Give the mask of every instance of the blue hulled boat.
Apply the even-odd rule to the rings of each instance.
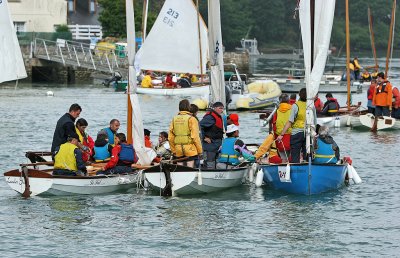
[[[347,164],[314,164],[303,163],[299,164],[290,164],[290,180],[285,179],[286,169],[286,165],[261,165],[264,174],[263,177],[263,181],[268,185],[278,190],[293,194],[302,194],[306,195],[317,194],[339,188],[344,184],[347,171]]]

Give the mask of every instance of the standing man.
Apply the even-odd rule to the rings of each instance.
[[[188,158],[182,164],[186,163],[186,166],[190,167],[194,167],[195,161],[202,156],[203,149],[202,149],[200,137],[199,132],[199,127],[197,119],[190,113],[190,102],[186,99],[182,99],[179,104],[179,113],[173,119],[170,125],[168,137],[169,144],[172,152],[175,157],[180,158]]]
[[[280,134],[276,139],[277,142],[282,141],[283,137],[288,129],[292,128],[291,136],[290,140],[290,144],[291,162],[296,163],[300,163],[300,153],[304,154],[303,155],[303,159],[307,158],[306,157],[306,143],[305,132],[307,97],[306,88],[302,88],[299,93],[299,99],[296,103],[292,105],[290,114],[289,119],[286,123]],[[316,119],[315,113],[314,115],[315,119]]]
[[[212,107],[212,110],[208,111],[200,122],[203,149],[205,153],[205,166],[208,168],[215,168],[215,163],[218,151],[222,143],[223,136],[224,132],[224,126],[223,121],[222,114],[224,110],[224,105],[220,102],[215,102]]]
[[[390,116],[390,111],[392,108],[392,86],[390,82],[386,79],[383,72],[379,72],[377,78],[377,85],[375,90],[373,94],[372,104],[375,106],[375,118],[374,123],[371,129],[371,131],[376,131],[377,129],[377,122],[379,117],[386,116]]]
[[[112,119],[108,128],[105,128],[101,130],[98,134],[106,134],[108,137],[108,143],[113,146],[114,146],[116,134],[119,129],[120,125],[120,123],[118,119]]]
[[[82,109],[79,104],[75,103],[70,106],[69,111],[69,112],[64,114],[57,122],[53,137],[51,149],[52,154],[53,152],[53,156],[54,158],[56,148],[60,147],[60,145],[66,143],[68,138],[69,137],[77,139],[79,139],[79,136],[77,135],[74,123],[76,119],[77,118],[78,118],[82,110]]]

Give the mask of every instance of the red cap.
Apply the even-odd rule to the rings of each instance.
[[[239,118],[238,114],[234,113],[232,113],[227,117],[237,126],[239,126],[239,121],[238,123]]]

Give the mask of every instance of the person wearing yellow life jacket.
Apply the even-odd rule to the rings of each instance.
[[[300,163],[300,153],[304,154],[303,155],[303,159],[306,159],[306,149],[305,126],[306,115],[307,95],[306,88],[302,88],[299,92],[299,99],[296,103],[292,105],[289,119],[286,123],[280,135],[276,139],[277,142],[282,140],[284,135],[290,127],[292,129],[290,143],[291,162],[296,163]],[[316,117],[315,108],[313,109],[314,115],[314,124],[316,124]]]
[[[226,134],[227,138],[223,139],[220,154],[216,168],[221,169],[227,169],[231,168],[240,164],[239,157],[243,157],[246,160],[254,163],[255,159],[251,152],[247,148],[243,141],[239,139],[239,127],[234,124],[229,124],[227,128]]]
[[[78,139],[72,137],[68,137],[67,142],[56,148],[56,154],[54,158],[54,168],[53,175],[76,176],[81,176],[86,175],[86,167],[84,162],[82,159],[82,152],[77,146],[79,142]]]
[[[190,112],[190,102],[186,99],[180,101],[179,106],[179,113],[172,120],[169,128],[168,139],[171,151],[176,158],[188,158],[183,162],[177,164],[187,165],[185,166],[194,167],[195,160],[202,159],[202,155],[203,149],[201,143],[199,131],[199,125],[197,120]]]
[[[333,98],[332,93],[327,93],[326,96],[327,101],[324,104],[321,114],[328,116],[333,116],[337,115],[340,107],[336,98]]]
[[[259,162],[260,162],[260,158],[267,153],[268,153],[268,162],[274,164],[280,164],[283,162],[282,159],[279,154],[275,144],[275,138],[273,133],[270,133],[264,140],[254,155],[255,159]]]
[[[152,71],[147,71],[145,76],[143,78],[141,82],[141,87],[144,88],[153,88],[152,77]]]
[[[281,134],[284,127],[286,123],[289,119],[292,105],[288,103],[290,102],[288,94],[282,94],[280,97],[280,103],[277,111],[274,115],[272,120],[273,130],[276,139]],[[283,162],[287,162],[287,159],[290,155],[290,144],[291,128],[288,128],[281,141],[276,141],[276,146],[283,160]]]
[[[86,133],[86,129],[88,125],[88,122],[83,118],[81,118],[76,121],[75,129],[76,127],[76,132],[79,138],[79,142],[84,146],[82,149],[83,150],[82,154],[82,158],[84,162],[85,162],[89,161],[92,157],[93,153],[94,142],[91,136]]]
[[[224,107],[223,103],[219,102],[215,102],[212,107],[214,107],[206,113],[200,122],[202,140],[202,144],[205,155],[204,165],[208,168],[215,168],[215,163],[219,149],[222,144],[222,142],[224,131],[224,124],[222,114],[223,116]]]
[[[329,127],[325,126],[321,126],[318,131],[318,136],[315,140],[313,145],[314,149],[313,163],[317,163],[322,164],[331,163],[336,164],[340,158],[340,153],[339,148],[335,141],[333,139],[329,134]]]
[[[360,74],[360,72],[362,68],[360,64],[359,65],[358,57],[355,57],[352,62],[354,66],[354,72],[355,78],[356,80],[360,80],[361,79]]]

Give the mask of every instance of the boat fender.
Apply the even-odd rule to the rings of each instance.
[[[257,169],[257,163],[253,163],[251,167],[249,169],[248,179],[251,184],[254,180],[254,174]]]
[[[362,180],[356,171],[354,167],[350,165],[352,171],[353,177],[353,181],[355,184],[359,184],[363,181]]]
[[[289,164],[287,164],[286,168],[285,179],[286,181],[290,181],[290,177],[291,169]]]
[[[351,166],[349,163],[347,166],[347,175],[349,180],[353,180],[353,173],[351,167]]]
[[[340,118],[338,117],[336,117],[334,121],[334,127],[340,127]]]
[[[349,128],[351,125],[351,116],[348,116],[346,124]]]
[[[201,171],[200,169],[197,175],[198,179],[198,185],[202,185],[202,176]]]
[[[255,184],[257,187],[261,187],[263,180],[263,170],[261,169],[260,168],[257,172]]]

